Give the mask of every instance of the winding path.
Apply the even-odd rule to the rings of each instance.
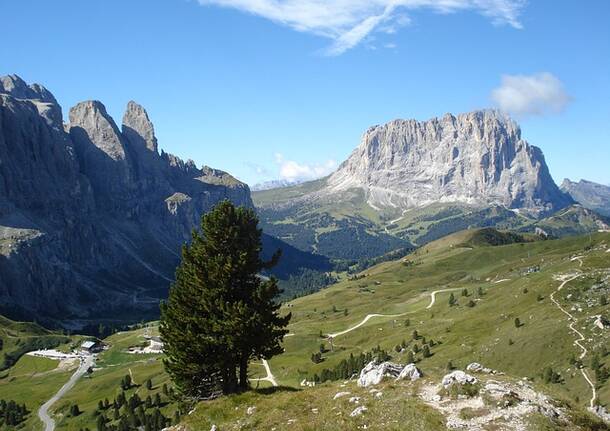
[[[45,431],[54,431],[55,427],[55,422],[51,417],[49,413],[49,408],[66,394],[76,383],[79,378],[85,374],[88,368],[93,366],[95,361],[95,357],[91,355],[90,356],[86,356],[82,359],[78,368],[70,378],[55,395],[41,406],[38,411],[38,416],[43,423]]]
[[[333,339],[339,336],[344,335],[366,324],[370,319],[378,317],[387,317],[385,318],[401,317],[416,312],[414,311],[403,312],[405,313],[395,314],[370,314],[365,317],[362,321],[355,325],[343,331],[337,333],[329,334],[327,338],[331,338]],[[430,303],[425,309],[430,309],[435,303],[437,294],[452,291],[460,290],[463,288],[452,288],[448,289],[443,289],[434,291],[429,294],[431,299]]]
[[[574,343],[583,351],[579,357],[580,360],[584,359],[588,352],[587,348],[580,343],[585,340],[585,336],[579,331],[575,327],[577,319],[560,305],[558,301],[554,297],[555,293],[561,291],[566,284],[582,276],[582,274],[577,274],[564,280],[557,290],[550,295],[551,301],[565,314],[566,314],[571,322],[569,326],[570,330],[580,337]],[[597,395],[595,385],[582,367],[578,368],[592,390],[592,397],[590,400],[590,408],[594,408]],[[580,262],[580,266],[582,266],[582,257],[577,257],[572,259],[572,261],[577,260]]]
[[[267,360],[263,359],[262,364],[265,368],[267,375],[267,376],[263,378],[259,378],[251,379],[253,381],[267,381],[269,382],[275,387],[279,386],[275,377],[272,373],[269,365]]]

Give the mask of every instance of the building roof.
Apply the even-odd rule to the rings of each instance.
[[[95,346],[97,343],[93,341],[86,341],[82,343],[81,347],[85,349],[89,349]]]

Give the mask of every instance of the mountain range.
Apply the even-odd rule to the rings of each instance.
[[[238,205],[253,207],[248,186],[225,172],[205,166],[198,168],[192,160],[186,161],[159,150],[153,126],[145,109],[134,102],[128,102],[120,129],[100,101],[85,101],[70,109],[68,124],[63,123],[62,109],[49,91],[39,84],[28,85],[16,75],[0,77],[0,313],[13,317],[56,320],[65,325],[105,318],[133,320],[158,315],[158,301],[165,297],[179,259],[181,246],[188,240],[201,215],[221,200],[228,199]],[[278,269],[281,276],[288,274],[292,265],[324,267],[324,258],[303,253],[271,237],[265,237],[266,253],[271,254],[277,247],[284,250],[284,263]]]
[[[252,197],[262,216],[264,230],[303,250],[318,253],[343,262],[365,261],[393,251],[421,245],[456,231],[476,227],[494,226],[500,228],[538,232],[555,236],[607,229],[607,220],[597,214],[599,206],[577,205],[583,195],[561,190],[552,179],[542,151],[522,138],[521,130],[517,123],[505,114],[494,110],[484,110],[456,115],[449,114],[422,122],[414,120],[397,120],[369,128],[364,134],[360,144],[337,170],[326,178],[293,186],[255,192]]]
[[[607,221],[595,213],[607,207],[607,200],[595,200],[601,190],[586,183],[564,183],[564,192],[553,182],[541,151],[523,140],[517,123],[497,111],[480,111],[454,116],[449,114],[428,121],[398,120],[368,129],[353,154],[332,174],[324,179],[251,193],[248,186],[227,173],[160,151],[153,125],[144,107],[129,101],[119,127],[99,101],[83,101],[72,108],[64,125],[62,109],[52,94],[40,84],[28,84],[14,74],[0,79],[0,315],[76,327],[106,319],[121,321],[156,317],[159,300],[165,298],[184,244],[204,213],[224,198],[247,207],[257,207],[265,233],[263,241],[265,255],[282,248],[283,258],[273,274],[279,277],[289,296],[319,289],[333,280],[328,272],[359,268],[389,258],[458,230],[479,226],[543,231],[547,235],[560,236],[607,228]],[[576,199],[592,210],[575,204]]]

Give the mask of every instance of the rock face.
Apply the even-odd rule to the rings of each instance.
[[[534,214],[544,214],[571,204],[571,199],[559,190],[550,175],[541,150],[522,140],[520,127],[507,116],[495,111],[479,111],[455,116],[449,114],[423,122],[412,120],[396,120],[381,126],[372,127],[364,134],[361,144],[328,180],[327,192],[337,192],[352,189],[364,189],[369,205],[375,208],[413,208],[439,202],[452,202],[481,205],[498,205],[513,209],[522,209]]]
[[[476,384],[478,381],[476,378],[460,370],[456,370],[444,376],[441,383],[444,388],[448,388],[454,385]]]
[[[127,321],[154,314],[158,311],[158,299],[164,297],[179,258],[180,247],[186,241],[201,215],[225,197],[240,205],[252,206],[248,187],[225,172],[205,167],[200,169],[191,161],[185,162],[170,154],[159,153],[153,126],[145,110],[134,102],[129,103],[120,130],[101,102],[94,101],[82,102],[69,111],[70,124],[62,124],[61,108],[48,90],[37,84],[29,85],[14,74],[0,79],[0,313],[19,318],[59,321],[94,319],[110,315]]]
[[[561,186],[562,190],[570,195],[574,200],[582,205],[586,208],[596,211],[603,215],[610,217],[610,187],[600,184],[584,180],[577,182],[573,182],[568,179],[565,179]]]
[[[413,363],[405,366],[400,364],[396,364],[389,362],[377,363],[376,361],[372,361],[362,369],[357,382],[358,386],[362,387],[366,387],[379,384],[386,377],[392,378],[395,380],[401,380],[408,379],[412,381],[419,379],[422,374]]]

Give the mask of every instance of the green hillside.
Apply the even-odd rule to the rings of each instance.
[[[0,315],[0,372],[10,367],[16,363],[22,355],[29,351],[47,348],[54,348],[61,344],[67,343],[70,339],[60,333],[47,330],[35,323],[17,322],[13,321]]]
[[[574,364],[582,351],[573,343],[576,339],[564,314],[551,299],[551,295],[576,318],[588,352],[582,360],[583,370],[594,380],[596,373],[590,367],[594,355],[606,371],[610,366],[610,330],[601,330],[593,325],[593,315],[608,315],[608,305],[602,305],[601,297],[610,295],[610,233],[600,233],[590,236],[530,242],[520,235],[484,229],[460,232],[429,244],[402,260],[380,264],[349,280],[345,280],[318,293],[297,299],[284,306],[293,316],[285,342],[285,354],[269,360],[271,370],[280,385],[299,389],[277,391],[274,395],[250,394],[199,405],[196,416],[186,419],[193,429],[204,429],[212,424],[228,426],[242,420],[249,424],[244,429],[280,426],[291,416],[307,422],[290,429],[332,429],[333,417],[351,407],[330,403],[334,411],[323,402],[344,387],[341,380],[305,389],[300,386],[301,381],[328,376],[341,367],[341,361],[379,347],[389,353],[392,361],[406,364],[408,353],[417,345],[416,363],[428,379],[440,379],[447,371],[448,362],[460,370],[475,361],[506,374],[508,379],[528,378],[535,388],[569,405],[579,418],[575,423],[588,424],[581,429],[594,429],[589,415],[583,412],[592,399],[591,389]],[[383,417],[403,423],[405,416],[416,417],[411,428],[386,426],[382,429],[445,429],[434,425],[436,414],[415,397],[404,401],[405,391],[412,392],[417,389],[407,384],[382,388],[389,393],[388,403],[366,405],[389,412]],[[597,402],[608,407],[610,403],[610,382],[596,378]],[[232,413],[247,405],[257,406],[264,413],[250,420],[242,413]],[[341,429],[359,429],[364,422],[358,419],[342,423]],[[549,366],[559,377],[556,383],[546,382],[543,376]],[[559,276],[578,276],[559,292]],[[319,352],[321,343],[325,346],[321,364],[312,363],[312,353]],[[542,421],[530,429],[558,429]],[[358,327],[368,314],[384,314],[392,317],[373,317]],[[348,391],[362,395],[366,394],[350,382]],[[426,343],[432,356],[424,358],[421,352]],[[431,303],[432,292],[439,290],[435,302]],[[320,416],[311,415],[311,408],[318,408]],[[398,354],[395,347],[401,345],[407,348]],[[455,305],[448,304],[451,293],[455,299]],[[326,336],[334,333],[332,346]],[[412,339],[416,329],[419,339]],[[356,326],[352,332],[340,334]]]
[[[293,429],[297,430],[374,429],[442,430],[447,417],[418,396],[446,373],[449,363],[458,370],[475,361],[506,374],[494,377],[513,383],[525,377],[535,389],[553,397],[571,414],[564,427],[537,414],[531,417],[530,429],[607,429],[586,411],[593,394],[575,362],[582,361],[583,371],[595,382],[598,404],[610,406],[610,385],[608,381],[610,330],[596,328],[593,316],[609,314],[601,298],[610,296],[610,233],[550,240],[492,229],[474,229],[456,233],[430,243],[400,260],[382,263],[319,292],[287,302],[282,309],[293,315],[284,343],[285,353],[268,361],[279,388],[272,388],[264,367],[258,362],[251,365],[252,392],[198,404],[192,414],[181,417],[186,430],[210,429],[213,423],[221,429]],[[98,410],[99,401],[107,399],[112,403],[119,395],[161,398],[160,412],[170,420],[177,412],[190,410],[162,389],[172,387],[158,354],[130,354],[128,349],[147,346],[147,337],[157,335],[155,324],[148,328],[137,328],[107,337],[108,350],[100,354],[91,377],[79,379],[75,387],[52,408],[58,430],[94,429],[100,413],[115,425],[114,408]],[[26,355],[0,379],[0,399],[12,394],[34,411],[66,381],[74,369]],[[396,363],[406,363],[412,353],[425,378],[417,383],[387,381],[378,388],[384,393],[381,399],[344,378],[346,359],[383,351]],[[353,418],[349,414],[355,407],[347,400],[333,401],[336,392],[347,391],[361,398],[369,414]],[[574,316],[588,352],[582,359],[569,321],[551,297]],[[122,390],[121,380],[128,374],[136,384]],[[83,413],[73,418],[68,413],[74,403]],[[319,382],[313,389],[301,386],[302,380]],[[321,361],[312,362],[312,354],[321,352]],[[34,413],[27,424],[39,425]],[[556,378],[545,380],[548,367]],[[373,418],[383,418],[376,424],[369,421]],[[424,345],[431,354],[424,358]],[[258,413],[247,414],[249,406]],[[452,293],[456,303],[449,304]],[[593,370],[595,356],[598,364]]]

